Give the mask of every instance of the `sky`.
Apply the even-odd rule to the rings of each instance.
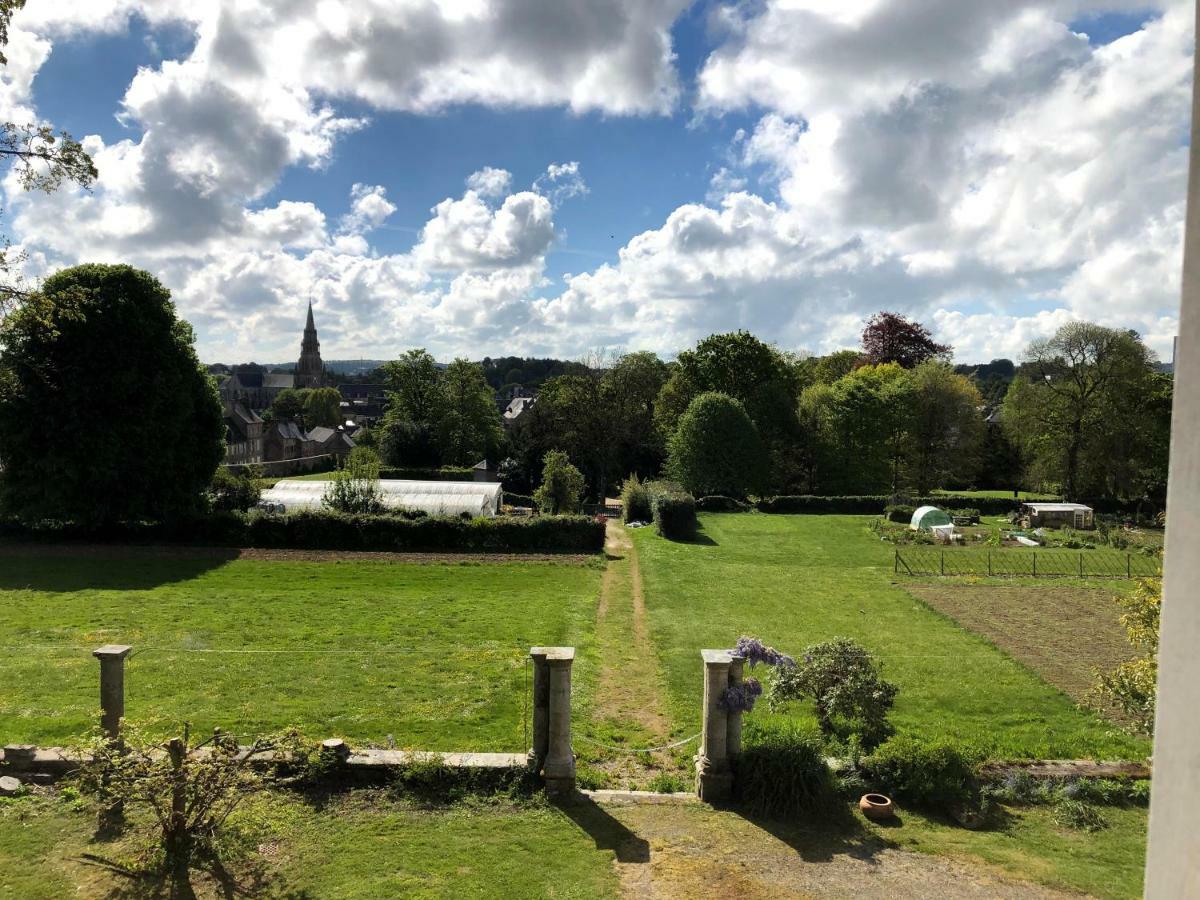
[[[296,358],[308,302],[313,304],[325,359],[386,358],[421,345],[441,359],[653,350],[668,358],[710,333],[745,328],[787,350],[821,354],[856,345],[866,317],[884,308],[919,319],[965,363],[1019,357],[1029,342],[1076,318],[1136,330],[1166,360],[1177,325],[1193,40],[1192,5],[1184,0],[1137,4],[1100,0],[697,0],[70,0],[32,0],[14,18],[0,83],[0,114],[9,122],[49,122],[83,140],[101,175],[93,189],[31,195],[6,175],[0,227],[25,257],[25,276],[34,281],[67,264],[126,261],[156,274],[194,327],[202,360],[280,362]]]

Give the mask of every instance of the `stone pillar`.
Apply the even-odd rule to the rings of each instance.
[[[100,687],[101,727],[106,736],[111,740],[120,740],[120,724],[124,714],[124,674],[125,660],[131,650],[131,646],[110,644],[101,647],[93,651],[93,656],[100,660]]]
[[[571,672],[574,656],[574,647],[546,648],[546,663],[548,674],[548,707],[547,752],[543,768],[543,772],[547,793],[553,796],[569,796],[575,792],[575,760],[571,744]]]
[[[740,756],[742,747],[742,711],[726,711],[727,721],[727,756],[731,761]],[[744,667],[744,658],[736,655],[731,655],[729,674],[729,686],[736,686],[744,683],[743,671]]]
[[[549,673],[547,662],[547,647],[531,647],[530,654],[533,669],[532,676],[532,741],[529,753],[529,764],[536,771],[540,771],[546,759],[549,742],[549,698],[550,694]]]
[[[700,750],[696,758],[697,790],[699,797],[706,802],[717,803],[730,799],[733,779],[728,755],[729,739],[729,715],[720,702],[722,694],[729,684],[733,656],[729,650],[706,649],[701,651],[704,664],[704,693],[703,722]],[[738,735],[740,741],[740,725]]]

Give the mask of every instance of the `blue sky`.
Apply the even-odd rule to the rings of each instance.
[[[30,91],[10,82],[7,102],[90,140],[102,177],[91,198],[13,196],[10,230],[31,256],[31,275],[84,258],[131,258],[162,277],[197,330],[202,356],[286,358],[297,339],[287,328],[314,301],[328,356],[386,355],[420,342],[443,356],[649,348],[668,355],[711,331],[747,327],[791,349],[823,352],[852,344],[865,316],[884,307],[922,318],[967,361],[1019,353],[1024,343],[1075,317],[1138,328],[1161,351],[1174,333],[1174,275],[1180,181],[1189,40],[1179,2],[1060,18],[1060,4],[1031,2],[1023,12],[946,13],[931,19],[880,0],[740,4],[622,0],[546,6],[546,26],[493,0],[463,42],[454,15],[406,26],[385,0],[347,5],[334,25],[316,4],[294,3],[290,21],[250,22],[228,11],[200,15],[154,0],[103,0],[88,17],[61,4],[21,23],[12,47],[50,46],[47,54],[9,54],[32,74]],[[386,24],[423,60],[404,69],[383,55],[352,67],[346,59]],[[549,165],[575,162],[586,191],[559,201],[532,190]],[[1139,57],[1165,71],[1134,96],[1103,95],[1113,73],[1137,70]],[[470,195],[466,179],[489,166],[511,173],[502,193]],[[352,230],[345,218],[368,188],[376,205]],[[291,48],[265,38],[288,26],[313,36]],[[1132,298],[1127,286],[1154,282],[1154,291]]]

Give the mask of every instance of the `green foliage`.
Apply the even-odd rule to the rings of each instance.
[[[890,739],[861,761],[861,767],[868,780],[893,796],[920,805],[943,808],[971,802],[977,798],[979,791],[978,770],[982,759],[978,753],[949,741],[924,742],[910,736],[898,735]]]
[[[303,389],[287,388],[282,390],[273,398],[268,411],[270,419],[274,421],[290,421],[303,422],[305,410],[307,390]]]
[[[380,460],[378,454],[366,447],[355,447],[350,453],[343,468],[335,474],[322,500],[324,506],[333,511],[352,514],[377,514],[383,512],[384,508],[380,486]]]
[[[341,394],[336,388],[328,387],[303,390],[303,417],[306,427],[310,429],[317,426],[334,427],[342,424],[340,405],[342,401]]]
[[[767,475],[767,455],[757,431],[740,402],[725,394],[710,392],[697,395],[680,418],[676,429],[668,441],[667,472],[694,495],[717,494],[739,497],[761,490]]]
[[[579,510],[584,488],[584,478],[576,467],[572,465],[566,453],[558,450],[553,450],[545,455],[542,476],[542,483],[534,494],[535,501],[543,511],[555,515],[566,513],[573,513]]]
[[[751,509],[750,505],[743,501],[733,498],[720,495],[710,495],[701,497],[696,500],[696,510],[706,512],[742,512]]]
[[[649,522],[652,518],[653,514],[651,493],[647,485],[640,481],[637,475],[633,473],[625,482],[620,495],[623,512],[623,521],[627,523],[634,521]]]
[[[876,744],[891,732],[887,717],[899,688],[881,677],[878,664],[867,650],[852,640],[842,638],[813,645],[804,650],[795,667],[781,666],[775,669],[768,691],[768,701],[773,709],[791,701],[807,698],[813,699],[818,724],[824,735],[836,734],[838,721],[842,722],[868,746]]]
[[[657,534],[672,540],[688,540],[694,537],[698,523],[694,498],[685,492],[666,489],[654,491],[652,502],[652,516]]]
[[[224,547],[404,552],[496,553],[599,553],[604,546],[605,524],[584,516],[544,516],[527,519],[438,517],[409,513],[398,515],[360,515],[321,510],[297,512],[283,516],[259,514],[215,513],[161,523],[130,522],[100,526],[52,521],[27,524],[13,519],[0,521],[0,538],[48,543],[185,544]]]
[[[1092,806],[1080,800],[1064,799],[1056,803],[1053,814],[1053,821],[1060,827],[1094,833],[1107,828],[1109,824],[1106,818]]]
[[[401,355],[397,360],[385,364],[380,370],[389,390],[389,403],[388,414],[398,421],[429,424],[438,420],[441,409],[442,395],[438,368],[432,356],[423,349],[412,349]]]
[[[659,793],[691,793],[695,787],[694,783],[675,772],[660,771],[651,778],[647,785],[647,790]]]
[[[1018,448],[1026,464],[1025,482],[1032,484],[1061,484],[1068,500],[1084,497],[1161,498],[1166,486],[1166,448],[1169,442],[1171,380],[1154,372],[1152,355],[1135,333],[1077,321],[1061,327],[1052,338],[1033,342],[1026,351],[1026,361],[1006,394],[1001,415],[1008,439]]]
[[[821,735],[814,730],[805,728],[792,721],[770,721],[764,724],[752,718],[746,722],[742,753],[735,761],[735,788],[737,799],[753,813],[773,818],[786,818],[829,809],[836,798],[837,788],[836,782],[825,760],[825,752]]]
[[[460,358],[453,361],[440,376],[441,398],[440,404],[441,414],[436,423],[436,439],[441,458],[444,462],[457,465],[478,463],[481,459],[496,458],[501,440],[501,423],[493,392],[486,380],[480,365]]]
[[[892,495],[861,495],[827,496],[794,495],[761,498],[755,504],[756,508],[763,512],[778,514],[821,514],[876,515],[891,505],[897,505]],[[928,497],[905,498],[906,502],[898,505],[915,507],[922,505],[933,505],[945,508],[960,504],[970,504],[984,515],[1004,515],[1016,510],[1017,502],[1007,497],[986,497],[947,495],[926,496]]]
[[[85,265],[58,272],[47,279],[41,292],[26,299],[0,326],[0,454],[0,507],[25,519],[56,518],[95,522],[168,518],[197,511],[206,501],[206,492],[224,452],[222,414],[215,388],[195,356],[191,326],[177,318],[167,290],[150,274],[127,266]]]
[[[251,469],[235,472],[226,467],[222,466],[215,471],[211,488],[212,508],[219,511],[245,511],[253,508],[258,504],[261,494],[258,472]]]
[[[388,792],[394,798],[415,800],[427,806],[442,806],[462,802],[470,799],[483,800],[504,798],[508,801],[530,799],[541,787],[537,774],[528,766],[486,768],[450,766],[445,763],[440,755],[431,753],[423,756],[417,755],[394,773]]]
[[[1161,582],[1153,579],[1140,580],[1132,593],[1114,598],[1124,610],[1120,620],[1127,633],[1130,644],[1143,655],[1121,664],[1111,672],[1101,675],[1089,698],[1095,708],[1102,712],[1114,705],[1123,712],[1134,731],[1146,734],[1153,734],[1156,704],[1158,642],[1161,607]]]
[[[915,513],[916,507],[904,504],[888,504],[884,509],[884,516],[890,521],[902,524],[910,524],[913,516]]]

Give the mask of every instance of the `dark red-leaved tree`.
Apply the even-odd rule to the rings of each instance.
[[[905,368],[913,368],[925,361],[949,353],[952,348],[934,341],[930,332],[925,326],[895,313],[884,311],[872,316],[862,334],[862,347],[867,364],[878,364],[894,362]]]

